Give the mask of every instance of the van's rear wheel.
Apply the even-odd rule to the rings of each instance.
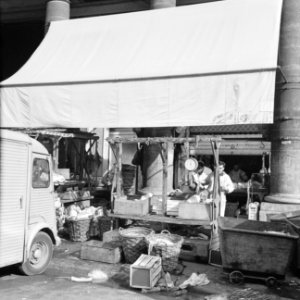
[[[20,267],[21,272],[27,275],[34,275],[43,273],[46,269],[49,264],[53,254],[53,244],[51,238],[47,234],[43,232],[39,232],[35,237],[30,247],[29,257]]]

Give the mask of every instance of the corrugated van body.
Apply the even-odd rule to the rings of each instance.
[[[0,267],[17,263],[22,262],[23,258],[26,212],[26,204],[28,196],[28,163],[30,152],[30,137],[15,132],[11,132],[0,130]]]

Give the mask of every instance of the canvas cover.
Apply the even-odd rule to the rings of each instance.
[[[217,125],[255,123],[272,123],[273,115],[274,96],[282,0],[228,0],[209,3],[113,15],[52,22],[49,30],[41,44],[25,65],[14,75],[1,83],[1,127],[98,127],[102,128],[188,126]]]

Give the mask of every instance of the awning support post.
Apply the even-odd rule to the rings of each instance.
[[[117,156],[117,162],[116,179],[116,191],[118,199],[122,194],[122,178],[121,174],[122,170],[122,143],[118,143],[116,144]]]
[[[163,165],[163,175],[162,194],[162,214],[165,216],[167,212],[167,193],[168,175],[168,143],[166,142],[161,144],[161,154]]]
[[[213,217],[212,215],[213,221],[214,221],[216,217],[220,216],[219,215],[220,209],[220,184],[219,171],[218,173],[219,167],[219,154],[220,142],[218,142],[211,140],[211,145],[214,158],[214,178],[213,193],[213,197],[214,203],[213,208],[216,207],[216,211],[213,210]]]

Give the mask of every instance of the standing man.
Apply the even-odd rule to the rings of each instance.
[[[220,183],[220,216],[225,216],[225,211],[227,199],[226,198],[226,194],[233,192],[234,188],[234,185],[230,177],[226,172],[225,174],[225,163],[221,161],[219,163],[219,170],[218,168]],[[213,193],[214,181],[214,175],[212,172],[207,179],[207,181],[209,185],[208,189],[211,195]]]

